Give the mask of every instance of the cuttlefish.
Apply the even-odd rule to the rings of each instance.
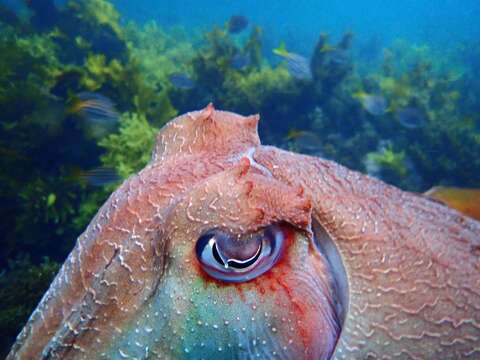
[[[296,154],[261,144],[257,132],[258,116],[243,116],[209,107],[174,118],[159,133],[151,161],[144,169],[124,182],[109,198],[77,241],[76,245],[16,341],[7,359],[375,359],[476,359],[480,358],[480,223],[436,201],[404,191],[324,159]]]

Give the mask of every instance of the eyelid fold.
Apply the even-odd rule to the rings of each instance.
[[[170,250],[180,252],[184,247],[204,272],[212,278],[230,282],[241,282],[253,279],[274,265],[258,266],[270,259],[278,260],[276,256],[263,256],[270,253],[269,249],[273,243],[280,243],[278,236],[283,232],[277,232],[274,242],[265,242],[258,260],[253,265],[258,272],[252,271],[240,276],[232,271],[225,276],[225,269],[221,269],[213,257],[207,261],[199,262],[202,258],[200,249],[194,250],[198,239],[214,230],[221,230],[232,238],[224,238],[231,246],[221,248],[223,254],[229,253],[225,258],[240,260],[250,259],[252,256],[231,256],[230,252],[235,244],[243,244],[248,237],[263,231],[267,234],[275,226],[285,226],[284,230],[289,234],[291,230],[299,231],[311,238],[312,201],[310,196],[303,188],[286,184],[274,178],[264,176],[251,166],[249,160],[244,158],[233,167],[211,176],[190,190],[183,200],[170,210],[164,227],[172,230],[166,233],[165,242],[177,245]],[[230,268],[242,268],[240,262],[232,262]],[[190,239],[184,243],[176,243],[175,239]],[[241,241],[232,241],[238,238],[237,234],[241,234]],[[281,238],[291,239],[284,234]],[[207,259],[207,253],[204,253],[203,259]],[[192,234],[198,234],[192,239]],[[279,250],[280,246],[274,249]],[[213,245],[209,248],[213,250]]]

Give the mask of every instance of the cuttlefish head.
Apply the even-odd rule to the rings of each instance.
[[[206,109],[176,118],[160,131],[152,162],[140,173],[126,181],[109,199],[80,238],[56,279],[21,334],[9,358],[30,358],[39,354],[44,358],[60,358],[153,359],[157,358],[228,359],[239,358],[325,359],[331,356],[340,333],[345,310],[345,284],[336,278],[341,269],[336,265],[335,248],[324,231],[312,218],[312,198],[303,187],[277,179],[268,168],[255,160],[255,153],[261,149],[256,129],[258,116],[245,117],[215,110],[210,104]]]
[[[261,145],[257,133],[258,116],[246,117],[216,110],[210,105],[203,110],[175,118],[160,131],[151,163],[113,193],[80,237],[62,268],[19,336],[7,359],[274,359],[381,358],[386,354],[401,358],[474,358],[479,354],[480,324],[480,257],[480,224],[437,202],[398,189],[325,160],[296,154]]]
[[[135,337],[142,344],[149,343],[149,347],[173,358],[250,358],[254,357],[309,358],[317,359],[327,357],[333,349],[339,332],[339,324],[331,286],[332,282],[327,263],[315,246],[310,228],[311,201],[302,194],[302,189],[294,189],[267,177],[251,168],[248,160],[241,160],[239,164],[210,178],[197,186],[173,209],[167,222],[164,240],[167,244],[164,274],[149,305],[143,308],[140,324],[153,332],[135,336],[138,323],[133,323],[131,329],[114,348],[125,348]]]
[[[152,320],[148,326],[153,327],[155,310],[161,316],[166,316],[161,326],[156,326],[156,338],[160,339],[167,334],[165,343],[160,340],[162,351],[173,357],[185,357],[191,351],[194,358],[249,358],[254,357],[309,358],[318,359],[327,357],[333,349],[339,332],[339,323],[328,265],[316,247],[310,226],[311,202],[303,194],[301,189],[292,188],[256,172],[246,160],[241,160],[237,166],[210,178],[204,183],[198,185],[172,213],[168,228],[172,230],[166,236],[169,245],[166,274],[151,308],[147,312]]]

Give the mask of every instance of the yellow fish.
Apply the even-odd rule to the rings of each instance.
[[[480,220],[480,189],[461,188],[437,186],[432,188],[424,194],[443,203],[474,219]]]

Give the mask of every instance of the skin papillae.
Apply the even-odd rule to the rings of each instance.
[[[7,359],[251,359],[365,359],[369,358],[432,359],[479,359],[480,352],[480,223],[425,197],[403,191],[323,159],[300,155],[261,145],[257,133],[258,116],[246,117],[216,110],[210,105],[203,110],[186,114],[173,120],[160,131],[151,163],[137,175],[130,178],[112,194],[82,235],[46,294],[17,339]],[[280,224],[286,235],[286,246],[278,262],[265,274],[244,283],[224,283],[209,277],[201,268],[194,249],[197,239],[208,230],[218,228],[239,235],[255,232],[271,224]]]

